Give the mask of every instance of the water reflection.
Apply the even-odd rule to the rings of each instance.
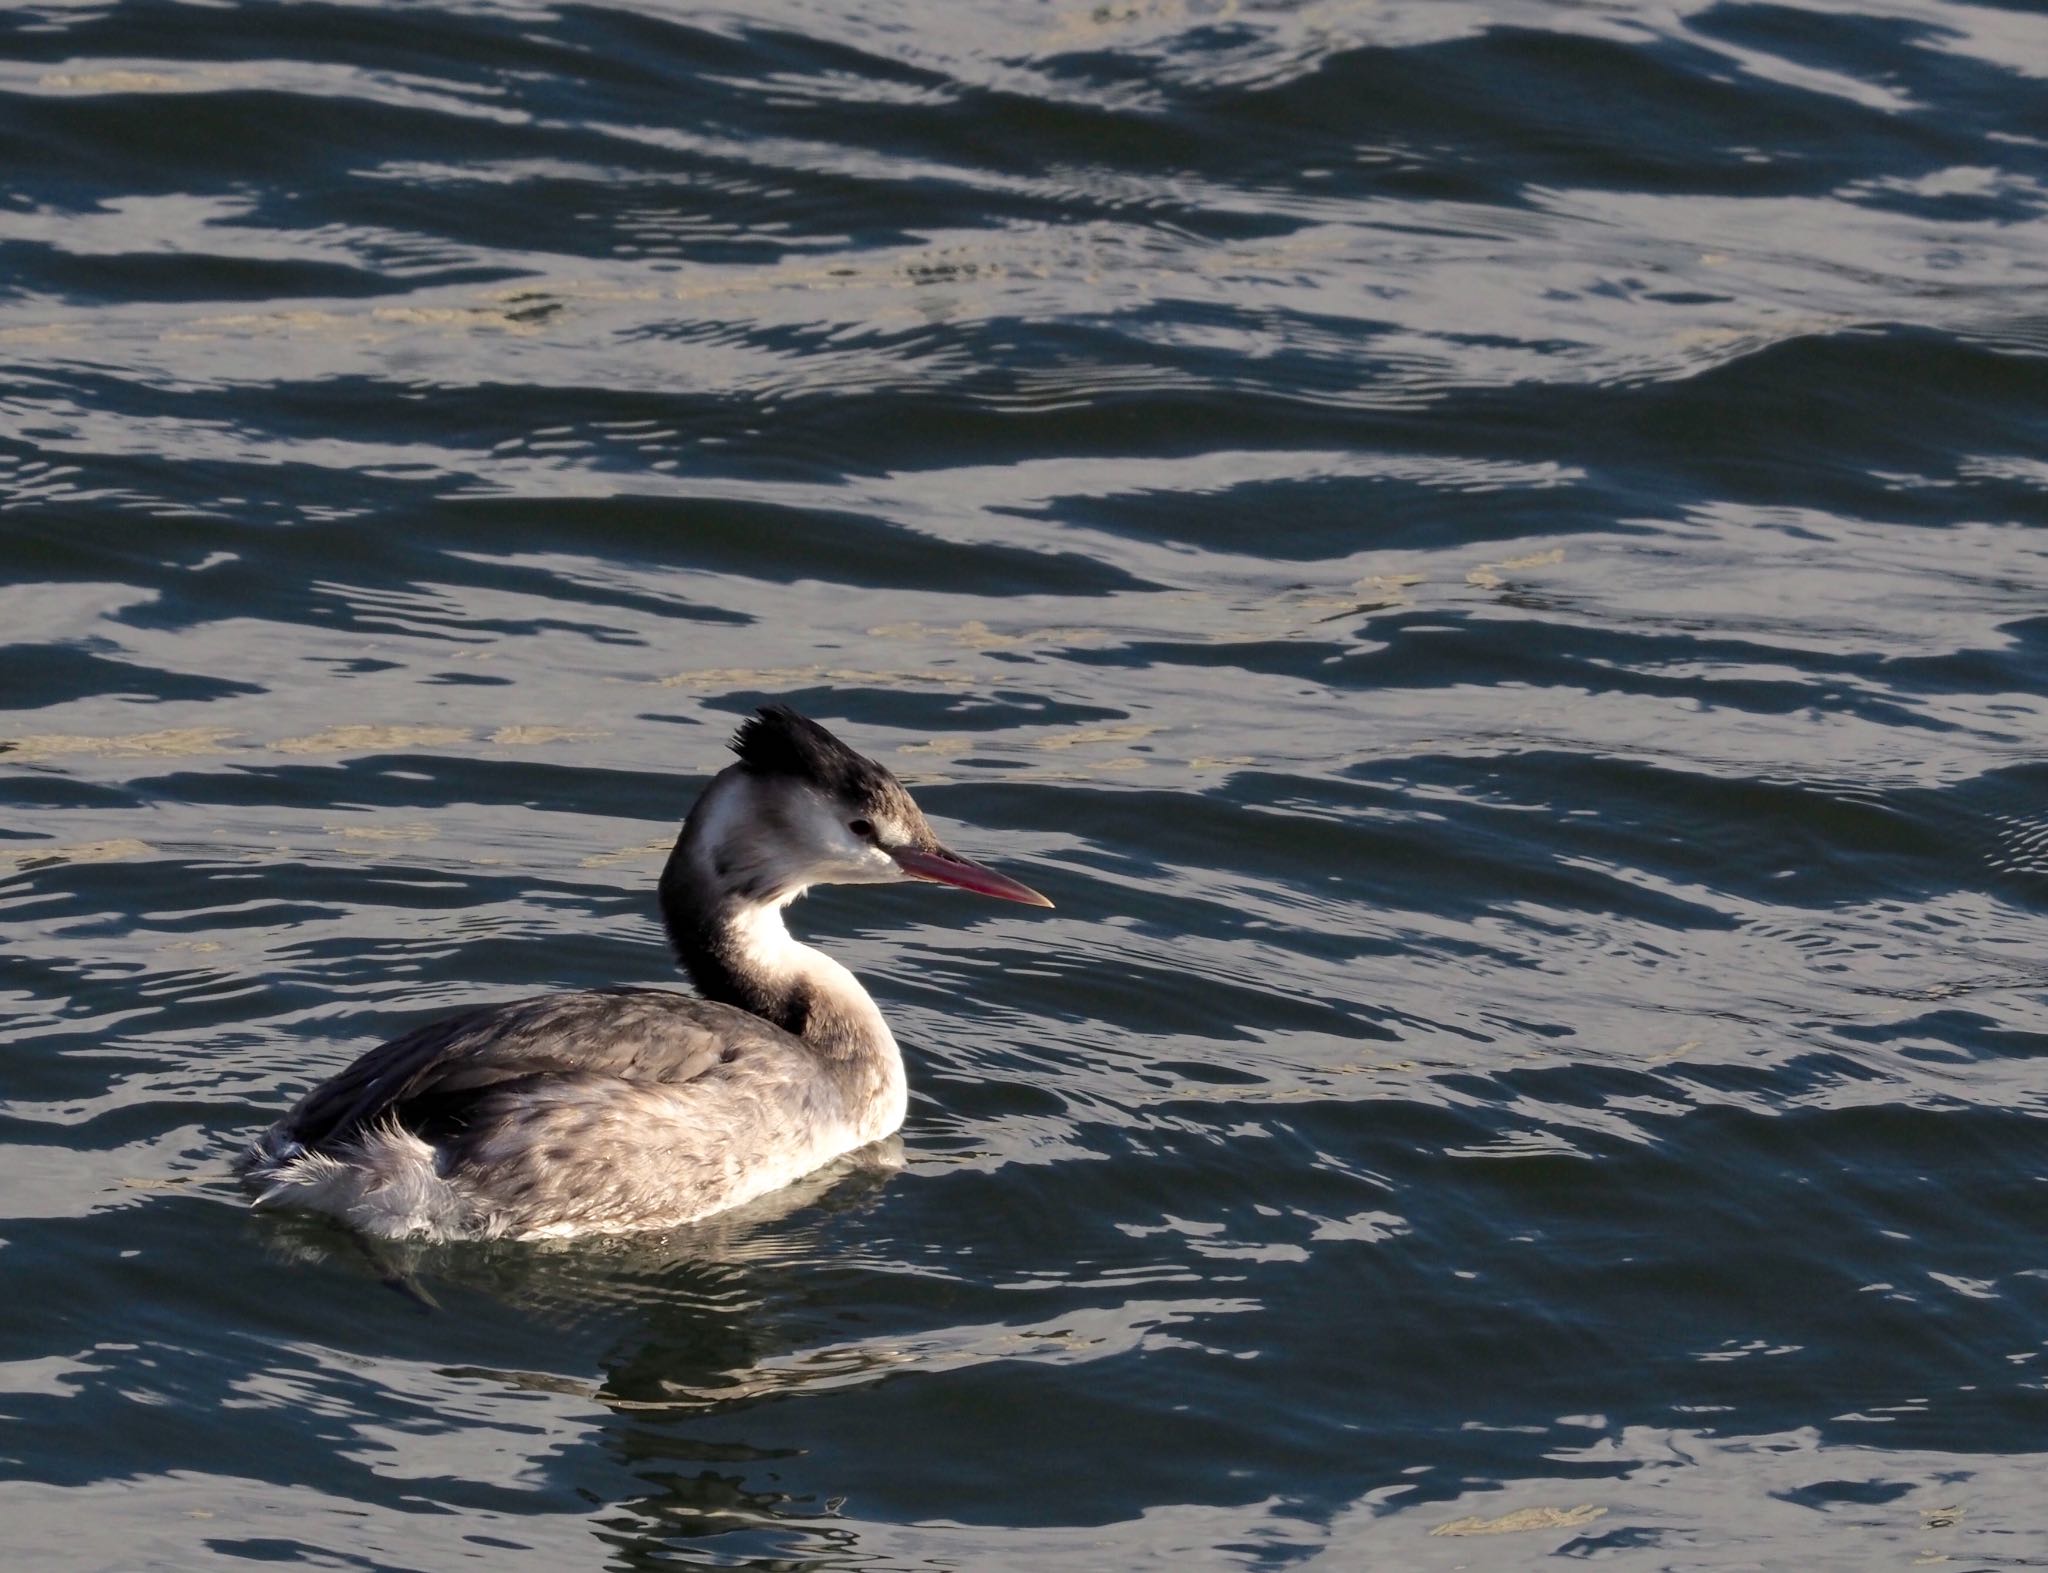
[[[766,1302],[743,1288],[753,1272],[797,1272],[818,1262],[822,1241],[835,1217],[870,1210],[907,1160],[901,1136],[891,1136],[751,1202],[675,1230],[545,1241],[466,1241],[372,1240],[321,1217],[283,1210],[251,1209],[250,1218],[268,1252],[280,1263],[331,1266],[372,1274],[430,1314],[456,1314],[442,1302],[451,1293],[482,1296],[568,1331],[654,1306],[685,1316],[701,1311],[722,1321]]]

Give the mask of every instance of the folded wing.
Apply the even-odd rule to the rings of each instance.
[[[462,1136],[486,1099],[549,1080],[601,1078],[649,1086],[688,1083],[750,1051],[784,1049],[797,1041],[771,1024],[735,1008],[662,989],[615,989],[541,996],[482,1008],[430,1023],[385,1044],[307,1094],[283,1121],[286,1134],[308,1151],[327,1151],[371,1127],[396,1124],[432,1143]]]

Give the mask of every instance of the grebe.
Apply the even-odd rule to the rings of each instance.
[[[544,995],[477,1009],[423,1026],[373,1050],[307,1094],[242,1157],[244,1176],[262,1189],[253,1205],[284,1204],[329,1213],[374,1236],[442,1240],[615,1233],[683,1224],[757,1197],[900,1128],[908,1101],[901,1052],[873,1000],[845,967],[788,935],[781,910],[813,884],[930,881],[1049,908],[1038,892],[946,850],[897,778],[790,708],[774,704],[743,723],[730,744],[739,761],[717,775],[691,808],[659,881],[660,912],[675,954],[703,997],[636,986]]]

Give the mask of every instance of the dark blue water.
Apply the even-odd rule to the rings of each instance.
[[[0,1531],[11,1567],[92,1568],[1517,1569],[1555,1555],[1644,1569],[2048,1566],[2048,15],[2024,4],[1044,3],[187,4],[52,0],[0,12]],[[543,988],[666,978],[650,889],[665,844],[738,715],[788,698],[899,770],[953,840],[1051,894],[1051,915],[913,889],[819,892],[798,925],[871,982],[912,1063],[904,1171],[828,1179],[673,1238],[404,1252],[416,1299],[338,1230],[243,1209],[228,1156],[311,1082],[427,1014]]]

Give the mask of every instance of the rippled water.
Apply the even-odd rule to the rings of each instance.
[[[0,1264],[0,1521],[18,1567],[196,1569],[257,1560],[342,1568],[1518,1568],[1555,1553],[1642,1568],[2048,1566],[2048,947],[2048,18],[2031,5],[1902,3],[959,3],[213,4],[48,0],[0,12]],[[242,1208],[227,1155],[310,1083],[423,1015],[536,988],[667,977],[650,894],[663,847],[738,715],[787,697],[897,768],[958,842],[1051,894],[1051,915],[914,890],[819,892],[800,925],[871,981],[912,1062],[906,1169],[824,1179],[672,1239],[368,1254],[335,1229]]]

